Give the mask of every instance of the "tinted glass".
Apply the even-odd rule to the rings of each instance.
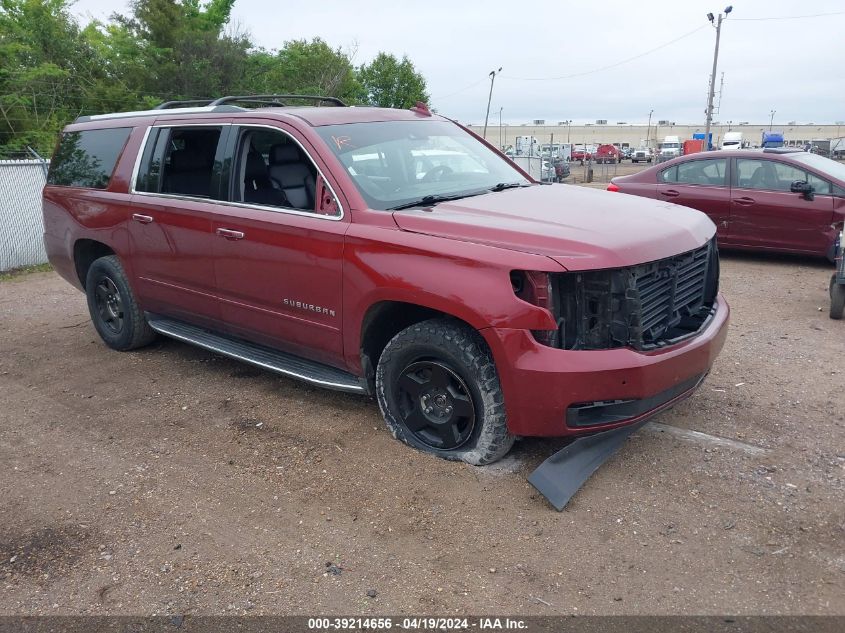
[[[788,164],[770,160],[760,159],[737,159],[737,185],[741,188],[775,191],[789,191],[793,182],[800,180],[807,180],[807,172]]]
[[[370,207],[376,209],[386,209],[411,202],[429,195],[441,196],[466,195],[484,191],[501,183],[529,184],[527,179],[506,159],[455,124],[446,121],[427,120],[423,121],[391,121],[324,126],[315,128],[327,145],[337,156]]]
[[[48,183],[55,185],[105,189],[108,185],[118,158],[129,136],[131,128],[112,128],[108,129],[91,130],[63,133],[59,146],[51,162]]]
[[[658,182],[670,183],[677,182],[677,175],[678,171],[677,166],[674,166],[661,172],[660,171]]]
[[[827,176],[845,183],[845,163],[814,154],[805,152],[803,153],[789,154],[790,159],[798,162],[814,170],[823,176]]]
[[[136,190],[154,193],[162,193],[201,198],[218,198],[213,182],[215,158],[221,134],[221,127],[189,126],[185,127],[163,128],[151,130],[144,151],[141,166],[136,183]]]
[[[807,182],[813,186],[815,193],[823,195],[831,195],[831,183],[819,177],[812,173],[807,172]]]
[[[682,163],[677,166],[677,171],[676,182],[685,184],[708,185],[724,185],[727,163],[727,159],[700,159]]]

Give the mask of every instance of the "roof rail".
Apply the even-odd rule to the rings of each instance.
[[[155,110],[168,109],[176,107],[185,107],[191,105],[207,106],[214,100],[211,98],[201,98],[203,99],[180,100],[176,100],[163,102],[154,107]]]
[[[189,114],[225,113],[242,112],[246,109],[237,106],[228,105],[220,106],[176,107],[163,110],[158,108],[154,109],[139,111],[122,112],[93,115],[83,115],[76,118],[73,123],[81,123],[104,120],[131,118],[135,117]]]
[[[230,96],[222,97],[212,101],[207,105],[214,106],[218,106],[234,102],[251,103],[262,103],[266,105],[281,107],[286,106],[284,99],[302,99],[312,101],[316,101],[318,105],[322,103],[326,103],[341,107],[346,107],[346,104],[338,98],[334,97],[314,95],[280,94],[270,94],[266,95],[252,95]]]

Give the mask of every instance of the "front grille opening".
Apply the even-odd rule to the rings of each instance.
[[[557,347],[576,350],[609,349],[628,346],[642,351],[675,343],[698,332],[711,316],[718,288],[718,255],[715,237],[709,243],[699,249],[661,260],[626,268],[553,275],[552,287],[556,317],[559,327],[555,341]]]

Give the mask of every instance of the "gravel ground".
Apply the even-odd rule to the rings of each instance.
[[[843,515],[845,323],[827,319],[827,265],[816,261],[725,254],[722,287],[734,311],[728,342],[710,377],[696,395],[643,428],[585,484],[563,513],[554,512],[525,480],[530,471],[564,442],[524,440],[505,461],[486,469],[439,460],[400,445],[387,432],[374,403],[365,398],[318,390],[167,339],[132,354],[107,351],[90,324],[83,296],[52,273],[35,273],[0,282],[0,583],[0,614],[397,614],[401,613],[622,614],[845,614],[845,519]]]

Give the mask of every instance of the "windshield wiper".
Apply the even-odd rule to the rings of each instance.
[[[498,183],[493,187],[488,190],[494,192],[499,192],[507,189],[524,187],[525,186],[531,186],[524,183],[515,182],[513,183]]]
[[[419,199],[388,208],[388,210],[398,210],[407,209],[420,206],[429,206],[443,202],[456,200],[486,193],[486,190],[485,191],[465,193],[454,195],[426,195]]]

